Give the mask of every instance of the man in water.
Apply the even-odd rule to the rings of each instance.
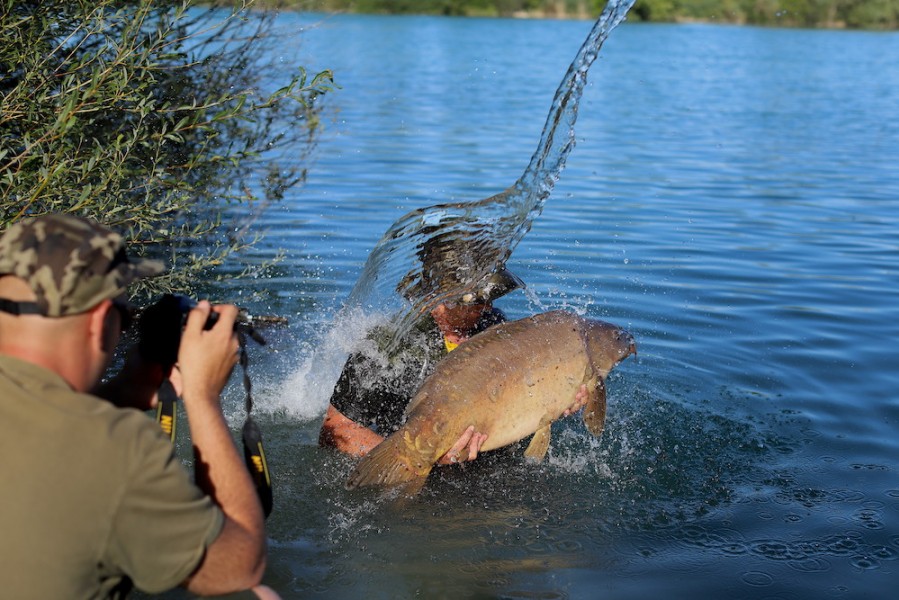
[[[505,268],[500,268],[483,280],[472,293],[467,293],[455,301],[439,304],[427,317],[417,324],[410,338],[395,356],[384,356],[386,340],[377,339],[378,330],[368,339],[379,348],[371,352],[359,351],[349,357],[335,386],[320,433],[320,445],[334,448],[356,456],[363,456],[399,427],[407,404],[424,379],[431,373],[439,360],[465,340],[495,324],[505,321],[505,314],[492,306],[494,300],[524,285],[520,279]],[[443,464],[475,459],[486,437],[469,427],[439,463]]]
[[[3,509],[0,513],[0,574],[5,598],[124,598],[133,586],[154,594],[181,585],[200,595],[245,592],[240,597],[276,598],[273,591],[259,584],[267,563],[263,514],[253,482],[233,442],[220,405],[220,394],[237,360],[238,342],[233,330],[237,307],[201,302],[188,314],[172,379],[190,416],[191,439],[196,453],[196,485],[156,423],[134,407],[146,410],[155,403],[155,394],[166,375],[161,365],[149,363],[132,351],[119,375],[98,387],[131,314],[124,290],[133,281],[161,273],[161,262],[128,259],[121,237],[90,220],[51,214],[13,224],[0,239],[0,444]],[[211,311],[219,313],[218,322],[208,330],[203,328]]]
[[[409,401],[440,360],[467,339],[491,326],[505,321],[505,314],[492,306],[495,300],[525,284],[502,265],[457,300],[440,304],[415,327],[415,331],[398,352],[390,356],[386,356],[386,340],[378,339],[378,329],[369,336],[370,348],[352,354],[347,361],[333,391],[320,433],[319,444],[359,457],[364,456],[401,425],[404,411]],[[437,464],[447,464],[475,460],[487,436],[470,426]],[[568,413],[578,411],[586,403],[586,389],[582,387]]]

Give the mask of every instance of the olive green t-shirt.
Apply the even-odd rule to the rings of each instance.
[[[17,599],[84,598],[123,598],[131,584],[152,594],[178,586],[198,565],[208,545],[218,536],[224,520],[221,512],[193,482],[156,423],[138,410],[118,408],[94,396],[74,392],[60,376],[44,368],[6,356],[0,356],[0,549],[0,596]]]

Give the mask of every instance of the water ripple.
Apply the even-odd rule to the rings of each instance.
[[[755,587],[763,587],[771,585],[773,582],[773,577],[767,573],[756,571],[750,571],[745,573],[741,576],[741,580],[748,585]]]
[[[829,561],[822,557],[809,557],[799,560],[790,560],[787,564],[793,569],[805,573],[819,573],[828,571],[832,568]]]

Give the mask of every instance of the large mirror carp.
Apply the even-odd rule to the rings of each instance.
[[[605,379],[613,367],[636,350],[634,339],[628,332],[613,324],[586,318],[564,311],[553,311],[494,326],[465,342],[440,362],[408,404],[404,425],[363,457],[348,479],[347,488],[376,485],[402,487],[412,494],[421,487],[436,461],[448,452],[468,426],[473,425],[476,432],[488,434],[481,451],[501,448],[534,434],[525,454],[528,459],[541,461],[549,446],[551,424],[571,406],[581,385],[587,384],[588,398],[583,417],[589,432],[598,437],[602,432],[606,409]]]

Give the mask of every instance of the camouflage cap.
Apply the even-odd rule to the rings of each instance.
[[[0,239],[0,275],[14,275],[26,281],[35,293],[40,314],[50,317],[58,317],[86,312],[104,300],[114,298],[123,293],[129,284],[135,280],[160,274],[164,269],[162,262],[147,260],[130,260],[126,254],[123,240],[121,236],[90,220],[69,215],[54,214],[24,220],[11,225]]]

